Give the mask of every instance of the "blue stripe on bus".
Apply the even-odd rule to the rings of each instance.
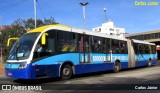
[[[147,66],[149,61],[148,60],[145,60],[141,61],[136,61],[135,65],[136,63],[136,67],[145,66]],[[153,65],[157,64],[158,60],[152,60],[152,65]]]
[[[129,62],[121,62],[121,69],[129,68],[128,63]]]
[[[135,54],[135,59],[139,61],[142,61],[149,60],[150,57],[152,60],[156,58],[157,60],[157,55],[155,54]]]
[[[34,71],[31,71],[35,73],[32,73],[33,79],[34,77],[39,76],[52,77],[59,77],[59,72],[60,64],[53,64],[49,65],[40,65],[32,66],[32,70]],[[35,76],[35,75],[36,75],[37,76]]]
[[[114,63],[112,62],[106,62],[108,63],[96,64],[81,64],[75,65],[75,74],[79,74],[86,73],[95,72],[102,71],[113,70],[114,68]],[[121,62],[121,69],[128,68],[128,62]]]
[[[79,54],[77,53],[70,53],[66,54],[62,54],[53,56],[46,58],[43,59],[33,63],[34,66],[35,64],[38,65],[46,65],[57,64],[61,64],[66,61],[70,61],[75,63],[73,64],[78,64],[79,62]]]
[[[136,61],[135,66],[136,64],[136,67],[148,65],[148,61]]]
[[[57,64],[61,64],[66,61],[70,61],[74,63],[72,64],[78,64],[83,61],[83,53],[77,54],[79,53],[70,53],[66,54],[62,54],[49,57],[38,61],[33,63],[33,65],[37,64],[38,65],[42,65]],[[106,55],[107,54],[96,54],[92,53],[91,55],[90,53],[90,62],[94,64],[98,63],[102,63],[107,60],[105,59],[104,59]],[[127,62],[128,64],[128,54],[113,54],[112,57],[112,62],[115,62],[117,59],[121,61],[120,62]],[[153,59],[155,58],[155,54],[144,54],[143,56],[139,55],[136,55],[136,60],[141,61],[149,60],[149,58]],[[86,56],[86,61],[88,61],[88,54],[84,55]],[[125,69],[128,66],[124,66]],[[121,63],[123,64],[125,63]]]
[[[158,59],[153,59],[152,62],[153,65],[156,65],[158,61]]]
[[[83,57],[83,53],[68,53],[66,54],[62,54],[49,57],[38,61],[33,63],[33,65],[37,64],[38,65],[42,65],[46,64],[44,65],[55,64],[61,64],[66,61],[70,61],[74,63],[72,64],[78,64],[84,60]],[[89,61],[94,64],[98,63],[102,63],[107,61],[110,60],[110,57],[108,53],[106,57],[106,54],[100,54],[92,53],[90,54],[86,53],[85,56],[85,58],[87,62]],[[127,62],[128,60],[128,55],[126,54],[113,54],[112,57],[112,62],[115,62],[118,58],[120,61],[121,62]],[[89,57],[90,55],[90,59],[88,59]]]
[[[113,70],[114,64],[115,63],[104,63],[102,64],[81,64],[75,65],[75,74],[79,74],[86,73],[95,72],[102,71]]]

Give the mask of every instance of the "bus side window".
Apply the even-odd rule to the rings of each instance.
[[[102,51],[102,42],[101,38],[97,37],[94,36],[93,39],[92,44],[93,52],[96,53],[101,53]]]
[[[120,48],[119,44],[120,46],[119,41],[120,40],[116,40],[112,39],[112,48],[111,46],[112,50],[112,53],[121,53]]]
[[[109,46],[111,46],[110,42],[111,44],[111,39],[107,39],[105,40],[106,44],[106,48],[105,46],[106,52],[106,53],[110,53],[111,47]]]
[[[151,44],[152,50],[152,54],[155,54],[156,52],[156,46],[152,45]]]
[[[64,47],[63,43],[64,43],[63,33],[61,31],[57,31],[57,47],[58,45],[57,49],[57,53],[61,53],[63,47]]]
[[[145,48],[145,54],[149,54],[149,47],[146,43],[144,50]]]
[[[63,43],[63,46],[61,50],[63,52],[67,52],[69,46],[66,42],[64,45]]]
[[[148,45],[149,49],[149,54],[152,54],[152,50],[151,45]]]
[[[106,53],[106,39],[104,37],[102,40],[102,53]],[[107,48],[108,48],[108,47],[107,46]]]
[[[138,43],[134,43],[134,50],[136,54],[139,54],[139,44]]]
[[[78,46],[79,52],[83,52],[83,35],[79,34],[78,39]]]
[[[139,44],[139,48],[140,54],[145,54],[145,48],[144,44]]]
[[[128,52],[127,42],[125,41],[121,41],[120,44],[121,53],[123,54],[127,54]]]
[[[86,35],[85,34],[84,40],[85,38],[84,42],[84,46],[85,52],[88,52],[86,53],[90,52],[91,48],[90,47],[90,36]]]
[[[58,31],[57,35],[58,49],[58,53],[71,52],[76,52],[77,50],[77,34],[69,32],[59,31]]]
[[[74,33],[70,33],[70,38],[69,42],[70,42],[69,48],[69,52],[76,52],[77,50],[77,34]]]
[[[72,44],[71,46],[70,44],[70,52],[75,52],[76,50],[76,45]]]

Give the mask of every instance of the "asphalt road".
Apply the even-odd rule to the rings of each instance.
[[[61,93],[59,92],[68,93],[76,93],[74,92],[82,93],[80,92],[89,93],[87,92],[91,93],[108,92],[113,93],[118,91],[118,93],[128,93],[128,91],[131,93],[139,92],[140,90],[140,93],[160,93],[160,62],[157,62],[159,63],[155,66],[147,67],[142,67],[138,68],[130,69],[123,70],[118,73],[113,73],[112,71],[108,71],[104,72],[87,74],[79,75],[75,76],[74,78],[70,80],[60,81],[59,78],[55,78],[35,80],[26,80],[12,79],[4,76],[0,76],[0,84],[10,84],[15,85],[26,86],[30,85],[31,86],[35,85],[38,86],[42,86],[43,91],[24,91],[27,92],[42,92]],[[139,88],[148,88],[148,86],[152,86],[154,88],[158,87],[156,88],[158,89],[147,90],[149,89],[136,89]],[[8,91],[1,91],[4,92],[10,92]],[[17,91],[15,92],[19,92],[21,91]]]

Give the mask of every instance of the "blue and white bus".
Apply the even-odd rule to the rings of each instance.
[[[58,24],[53,25],[49,25],[37,28],[30,31],[20,37],[14,44],[11,49],[9,57],[6,63],[5,71],[5,75],[12,78],[25,79],[36,79],[45,77],[60,77],[63,79],[70,79],[73,75],[94,72],[112,70],[115,72],[119,72],[121,69],[132,68],[142,66],[148,66],[155,65],[157,62],[156,46],[152,43],[136,40],[131,40],[103,34],[84,30]],[[17,38],[9,38],[8,43],[11,40]]]

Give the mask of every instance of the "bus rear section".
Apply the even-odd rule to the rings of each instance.
[[[129,53],[128,51],[129,59],[129,68],[144,66],[147,66],[156,65],[157,61],[158,62],[156,50],[156,45],[152,43],[142,41],[136,40],[128,40],[128,44],[129,50],[128,49]]]

